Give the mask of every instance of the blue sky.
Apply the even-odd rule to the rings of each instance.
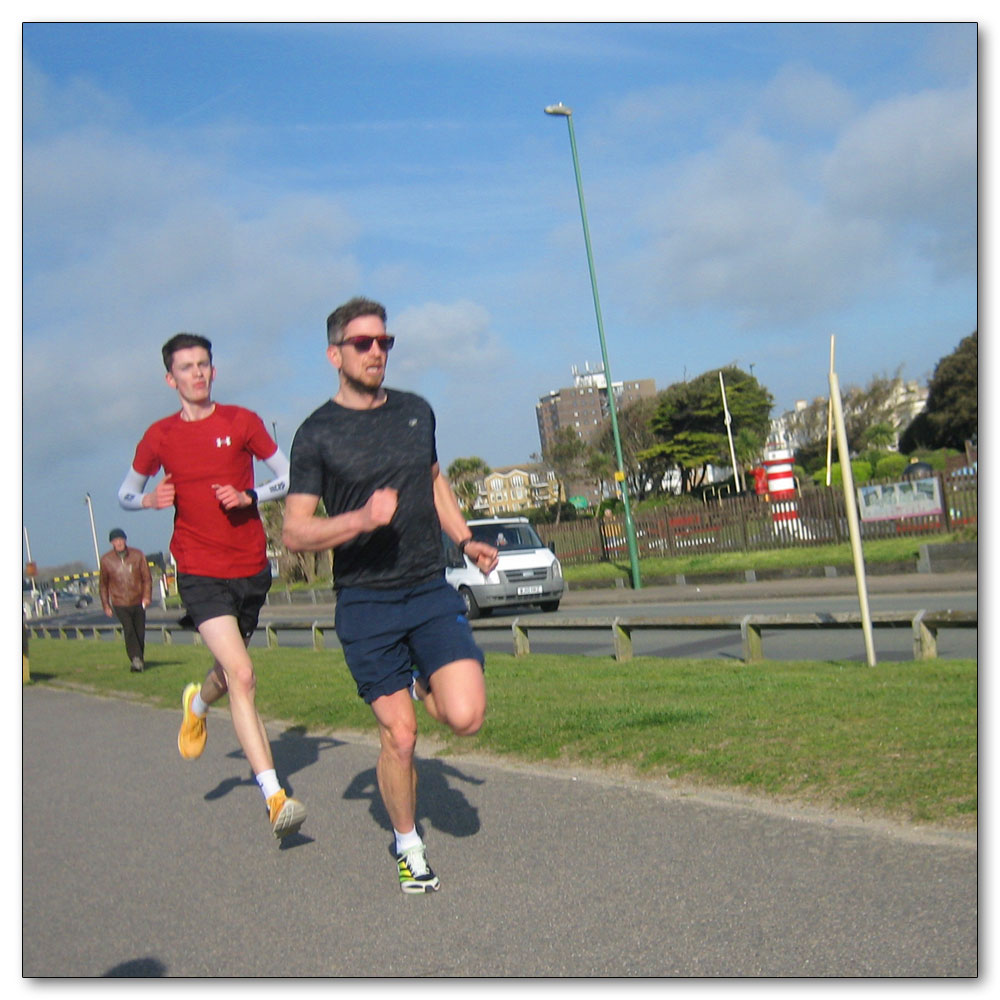
[[[336,375],[325,360],[325,317],[355,293],[383,300],[397,340],[386,383],[422,393],[436,409],[441,463],[476,454],[493,467],[525,461],[539,449],[534,403],[600,354],[566,123],[542,112],[558,100],[572,107],[610,361],[614,379],[654,378],[659,389],[727,363],[749,368],[776,398],[775,414],[826,392],[830,337],[836,335],[838,373],[843,387],[897,371],[922,381],[977,323],[977,29],[975,24],[216,24],[27,24],[23,31],[23,515],[34,559],[43,566],[94,558],[85,494],[91,494],[101,550],[115,525],[147,552],[168,548],[170,513],[122,512],[115,496],[144,428],[177,407],[164,381],[159,346],[178,330],[195,330],[214,341],[217,399],[257,410],[287,453],[297,425],[333,392]]]

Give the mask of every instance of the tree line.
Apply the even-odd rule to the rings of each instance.
[[[618,411],[618,426],[627,488],[632,498],[657,498],[669,493],[691,494],[704,487],[709,466],[732,466],[720,377],[724,383],[734,452],[742,486],[748,486],[748,473],[761,462],[770,431],[773,396],[752,374],[734,365],[709,370],[689,380],[675,383],[650,398],[636,401]],[[849,386],[841,391],[849,450],[882,478],[900,474],[909,456],[949,449],[961,451],[967,441],[978,441],[978,330],[964,338],[954,351],[939,360],[929,383],[925,407],[905,428],[898,425],[895,402],[902,380],[900,368],[894,375],[875,375],[865,387]],[[589,444],[572,427],[562,427],[542,454],[530,457],[553,470],[561,484],[588,480],[602,493],[606,484],[613,481],[617,466],[611,421],[607,418],[602,429]],[[820,397],[786,417],[786,426],[795,442],[796,471],[802,480],[826,471],[829,400]],[[457,458],[445,471],[467,513],[471,514],[480,483],[491,470],[481,457]],[[558,504],[554,515],[557,521],[567,507]]]
[[[702,489],[710,465],[731,465],[719,375],[724,381],[735,455],[743,476],[761,461],[770,430],[773,396],[752,374],[730,365],[669,386],[653,397],[634,402],[617,412],[625,475],[630,497],[656,502],[671,490],[663,484],[670,471],[686,495]],[[902,456],[961,449],[967,440],[978,440],[978,337],[975,331],[936,365],[924,410],[905,428],[896,428],[891,399],[901,375],[873,377],[866,387],[848,387],[843,390],[846,428],[851,452],[859,457],[852,465],[855,482],[862,482],[873,473],[882,478],[898,475],[908,460]],[[613,482],[617,465],[610,419],[589,445],[571,428],[562,428],[544,453],[530,457],[552,469],[561,484],[590,480],[602,494],[605,485]],[[795,449],[796,471],[802,482],[826,469],[827,401],[820,398],[789,417],[790,429],[805,443]],[[265,504],[260,511],[272,551],[280,553],[281,577],[290,582],[329,578],[333,571],[333,553],[286,553],[280,542],[284,503]],[[445,471],[466,514],[472,517],[481,484],[492,470],[481,456],[456,458]],[[576,516],[575,508],[559,503],[553,511],[527,511],[529,518],[559,521],[563,515]],[[891,451],[890,444],[899,434],[899,450]],[[834,480],[839,482],[839,468],[834,467]],[[621,501],[604,501],[611,508]]]

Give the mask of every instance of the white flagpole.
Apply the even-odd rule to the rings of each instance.
[[[860,535],[860,525],[841,401],[838,378],[832,368],[829,375],[830,387],[830,398],[837,438],[839,459],[842,472],[842,480],[861,615],[868,666],[876,665],[866,582],[866,577]]]
[[[738,493],[742,493],[743,490],[737,465],[731,428],[731,416],[728,409],[725,387],[721,369],[719,372],[719,378],[724,409],[724,417],[727,433],[730,453],[733,466],[735,487]]]

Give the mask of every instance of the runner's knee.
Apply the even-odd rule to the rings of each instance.
[[[252,664],[248,662],[225,670],[227,688],[230,695],[251,697],[255,696],[256,679]]]
[[[485,714],[483,709],[473,705],[463,705],[460,709],[451,711],[448,716],[448,724],[456,735],[465,736],[470,736],[475,734],[479,731],[483,724]]]
[[[415,716],[413,719],[399,719],[387,725],[382,725],[380,730],[381,740],[384,749],[394,757],[403,761],[412,760],[415,750],[417,739],[417,729]]]

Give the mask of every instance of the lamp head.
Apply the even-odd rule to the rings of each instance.
[[[572,109],[559,102],[559,103],[547,106],[544,109],[545,113],[551,115],[568,117],[572,115]]]

